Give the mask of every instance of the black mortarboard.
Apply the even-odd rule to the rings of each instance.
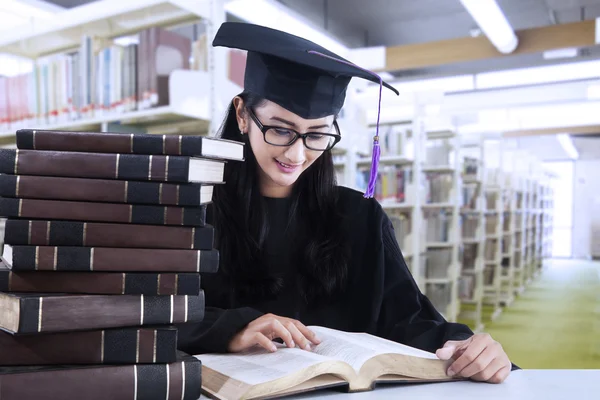
[[[365,79],[380,84],[380,96],[379,103],[381,103],[381,88],[385,86],[398,94],[397,90],[382,80],[377,74],[357,66],[349,61],[306,39],[284,32],[258,25],[244,23],[226,22],[221,25],[213,41],[213,45],[247,50],[247,57],[244,84],[244,89],[273,102],[305,119],[314,119],[337,114],[343,106],[347,87],[353,76]],[[378,134],[376,134],[374,142],[372,170],[366,197],[373,197],[379,157]]]

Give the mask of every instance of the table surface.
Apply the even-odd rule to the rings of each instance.
[[[474,399],[497,400],[529,400],[533,399],[556,400],[600,400],[600,370],[514,370],[502,384],[491,384],[466,381],[460,381],[445,383],[415,384],[380,386],[373,391],[356,393],[343,393],[325,390],[289,397],[287,399],[297,399],[326,398],[332,400],[352,399],[350,400],[381,399],[457,400]],[[208,399],[203,395],[200,399]]]

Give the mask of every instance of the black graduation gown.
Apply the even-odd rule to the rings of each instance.
[[[267,253],[275,269],[271,272],[283,274],[286,286],[275,299],[238,304],[232,296],[232,289],[219,278],[219,273],[213,276],[203,275],[202,282],[207,305],[204,322],[179,325],[178,348],[190,354],[217,352],[227,352],[228,344],[234,335],[255,319],[267,312],[296,319],[307,325],[318,325],[345,331],[365,332],[428,351],[434,352],[448,340],[465,340],[474,334],[466,325],[447,322],[420,291],[408,269],[395,237],[391,222],[376,200],[363,198],[362,193],[347,188],[339,187],[339,206],[348,216],[346,230],[350,235],[352,253],[348,273],[348,290],[334,300],[309,309],[305,307],[293,285],[294,271],[285,270],[286,243],[294,237],[286,230],[288,199],[267,199],[272,227],[267,240]]]

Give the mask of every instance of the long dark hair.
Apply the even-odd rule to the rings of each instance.
[[[237,122],[235,106],[232,101],[219,133],[220,138],[245,142],[245,162],[228,162],[225,169],[225,184],[215,187],[213,223],[216,231],[216,245],[220,252],[220,270],[233,285],[236,298],[247,297],[255,300],[263,296],[272,296],[282,288],[281,278],[269,276],[263,261],[263,251],[269,228],[267,220],[265,200],[260,193],[258,177],[259,167],[250,145],[247,134],[241,135]],[[335,172],[331,152],[327,150],[300,176],[292,191],[289,221],[293,222],[294,236],[291,259],[296,260],[302,295],[307,303],[325,296],[330,296],[343,289],[347,278],[349,251],[342,225],[342,217],[337,206],[338,194]],[[263,105],[265,100],[246,91],[239,95],[244,102],[244,107],[252,109]]]

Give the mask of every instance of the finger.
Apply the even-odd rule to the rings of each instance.
[[[452,358],[457,352],[468,344],[470,340],[465,340],[463,341],[448,341],[444,344],[442,348],[441,348],[436,351],[436,355],[442,360],[448,360]]]
[[[303,335],[293,322],[292,320],[288,320],[283,322],[283,326],[290,332],[295,343],[301,348],[305,350],[311,350],[310,343],[308,339]]]
[[[317,337],[316,333],[311,330],[299,321],[295,320],[293,320],[293,322],[296,328],[301,332],[303,336],[313,343],[317,344],[321,343],[321,340]]]
[[[271,340],[262,333],[260,332],[255,332],[253,336],[253,339],[251,344],[247,348],[251,347],[255,345],[258,345],[262,347],[271,352],[275,352],[277,349],[276,345],[274,344],[272,340]]]
[[[493,376],[506,366],[505,362],[498,358],[496,358],[484,369],[478,373],[472,376],[471,379],[478,381],[486,382],[490,380]]]
[[[448,369],[448,375],[451,376],[461,374],[462,370],[472,363],[484,350],[487,346],[488,342],[483,340],[472,340],[467,346],[463,353],[452,363]]]
[[[489,382],[498,384],[504,382],[511,372],[512,365],[508,365],[510,366],[505,366],[500,369],[494,376],[487,381]]]
[[[461,371],[459,373],[461,377],[470,378],[480,373],[486,369],[499,355],[497,351],[494,346],[487,346],[481,354]]]
[[[287,347],[292,348],[296,346],[294,342],[293,337],[290,331],[277,319],[272,319],[269,323],[265,328],[265,330],[262,330],[263,334],[266,330],[275,338],[280,338],[283,340]]]

